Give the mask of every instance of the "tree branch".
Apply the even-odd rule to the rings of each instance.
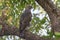
[[[60,18],[60,10],[54,5],[56,4],[52,4],[54,3],[50,0],[35,0],[36,2],[42,6],[42,7],[47,13],[50,19],[52,29],[54,29],[54,31],[60,32],[60,20],[59,22]]]
[[[10,26],[7,24],[3,22],[2,23],[2,24],[4,27],[3,26],[4,30],[2,29],[0,29],[0,36],[2,36],[7,35],[5,36],[10,35],[15,35],[20,37],[19,29],[18,28],[14,26]],[[26,30],[24,33],[24,37],[23,38],[27,40],[48,40],[49,38],[44,38],[32,33]],[[52,39],[50,39],[50,40],[51,40]]]

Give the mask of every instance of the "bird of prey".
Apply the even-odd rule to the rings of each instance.
[[[28,5],[25,9],[23,13],[21,14],[20,19],[20,25],[19,30],[21,35],[23,35],[23,32],[28,29],[25,28],[29,27],[31,19],[32,19],[32,15],[31,12],[32,6],[30,5]]]

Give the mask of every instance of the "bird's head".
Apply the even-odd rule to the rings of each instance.
[[[26,8],[27,9],[31,9],[34,8],[30,5],[27,5]]]

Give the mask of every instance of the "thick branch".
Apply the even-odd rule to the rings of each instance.
[[[4,25],[4,30],[1,29],[0,32],[0,36],[2,36],[7,35],[5,36],[10,35],[15,35],[20,37],[19,29],[14,26],[10,27],[10,26],[7,25],[9,24],[3,23],[1,24]],[[25,31],[24,33],[24,37],[23,38],[27,40],[49,40],[49,38],[43,38],[39,36],[28,31]],[[50,38],[50,40],[51,40],[51,39]]]
[[[57,8],[53,3],[51,0],[35,0],[37,3],[41,5],[44,10],[48,13],[51,23],[51,27],[56,31],[60,32],[60,22],[58,20],[60,19],[60,10],[58,9]],[[59,19],[58,18],[59,16]]]

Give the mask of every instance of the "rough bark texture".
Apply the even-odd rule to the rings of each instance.
[[[55,6],[51,0],[34,0],[39,4],[40,4],[45,11],[46,11],[49,16],[51,22],[51,26],[53,30],[53,32],[58,31],[56,32],[60,32],[60,10]],[[3,14],[6,12],[2,11],[2,17],[0,17],[0,25],[2,25],[2,29],[0,29],[0,36],[9,35],[15,35],[20,37],[19,34],[20,36],[19,29],[14,26],[11,26],[5,23],[4,20],[6,17],[7,16]],[[37,35],[30,32],[26,30],[24,33],[24,35],[25,36],[21,37],[27,40],[52,40],[54,39],[47,38],[43,38]]]

